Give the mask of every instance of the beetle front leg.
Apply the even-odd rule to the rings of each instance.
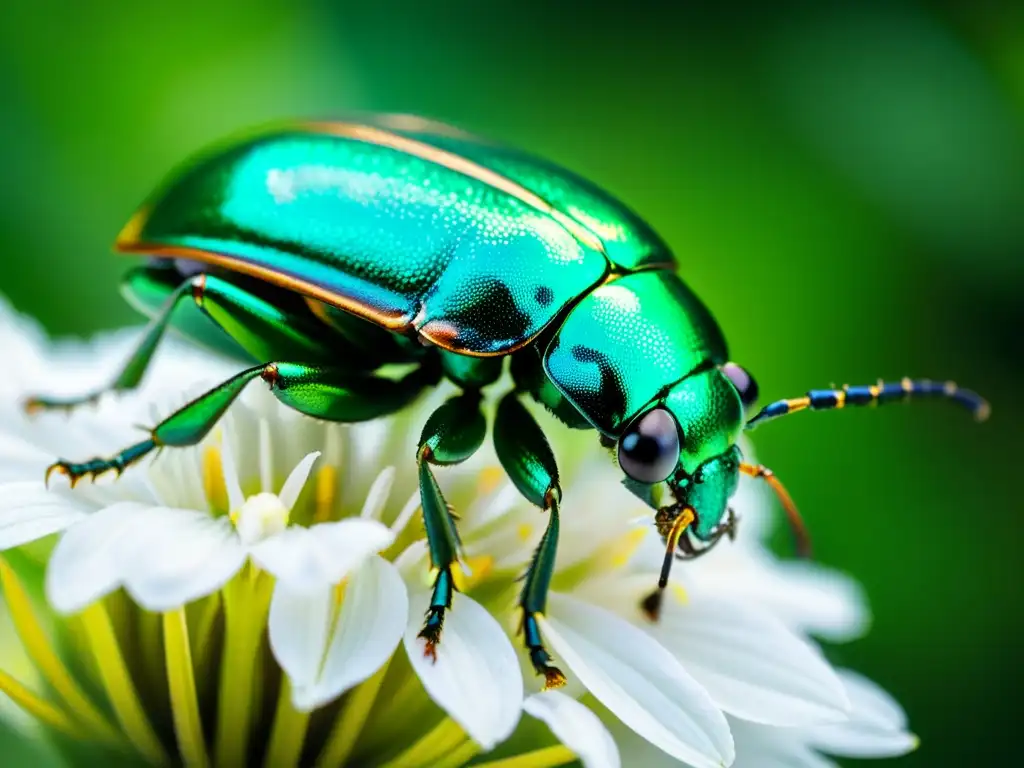
[[[537,618],[545,612],[547,597],[555,566],[559,532],[559,509],[561,494],[556,461],[546,438],[532,416],[519,401],[515,392],[503,398],[498,408],[494,428],[494,439],[497,455],[506,472],[525,498],[548,513],[548,520],[545,532],[535,551],[525,576],[520,597],[524,641],[535,671],[545,679],[545,688],[555,688],[565,684],[565,677],[557,667],[551,664],[552,658],[543,643]]]
[[[436,647],[440,640],[446,611],[450,608],[454,591],[452,565],[457,562],[461,549],[461,542],[453,516],[430,467],[455,464],[466,460],[476,452],[483,442],[486,432],[486,422],[480,407],[480,394],[474,390],[449,399],[431,414],[422,431],[417,452],[417,458],[422,511],[432,568],[437,572],[423,628],[419,634],[425,641],[425,654],[436,659]]]

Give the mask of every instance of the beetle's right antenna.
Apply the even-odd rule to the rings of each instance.
[[[887,383],[882,381],[870,386],[854,386],[844,385],[841,389],[811,390],[803,397],[781,400],[768,404],[746,424],[746,429],[751,429],[764,422],[805,409],[818,410],[840,409],[849,406],[875,405],[921,397],[932,397],[948,399],[969,409],[978,421],[987,420],[991,410],[989,403],[973,391],[961,388],[952,381],[938,382],[905,378],[900,381]]]
[[[775,492],[782,505],[796,542],[797,553],[802,557],[807,558],[811,556],[811,545],[810,536],[805,524],[795,504],[783,485],[770,469],[762,465],[757,465],[741,462],[739,466],[740,472],[752,477],[765,480]]]

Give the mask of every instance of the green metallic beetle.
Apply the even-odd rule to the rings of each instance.
[[[709,311],[676,274],[676,263],[664,241],[630,210],[594,185],[541,159],[415,118],[392,116],[355,121],[288,124],[216,148],[184,168],[133,217],[118,238],[117,249],[151,257],[124,281],[129,301],[153,318],[139,346],[109,389],[126,391],[138,385],[165,330],[171,326],[207,344],[230,338],[256,364],[190,402],[152,429],[149,438],[109,458],[52,465],[71,480],[124,469],[158,448],[198,444],[248,383],[261,378],[283,404],[319,419],[352,423],[395,413],[446,377],[462,390],[428,417],[416,453],[424,523],[436,579],[422,634],[426,654],[434,655],[454,589],[452,568],[461,554],[458,530],[431,468],[466,461],[487,435],[480,391],[498,380],[508,357],[514,389],[501,399],[492,428],[497,457],[524,497],[549,513],[547,528],[527,572],[521,594],[522,630],[533,665],[551,687],[565,680],[543,645],[536,617],[544,611],[557,548],[561,494],[557,466],[544,434],[519,399],[530,396],[570,427],[595,429],[606,447],[616,447],[627,487],[655,507],[655,489],[670,488],[674,501],[656,510],[656,524],[667,545],[659,587],[644,606],[655,618],[674,557],[695,558],[735,529],[728,502],[742,473],[767,479],[778,492],[794,528],[807,543],[793,504],[769,469],[744,463],[736,442],[745,427],[794,411],[871,404],[923,394],[952,398],[984,418],[989,407],[980,397],[953,384],[909,381],[820,391],[770,404],[748,422],[744,417],[758,396],[753,378],[728,359],[725,338]],[[75,400],[32,399],[30,409],[69,408],[100,396],[95,393]],[[380,368],[397,363],[412,366],[403,376],[382,376]],[[173,312],[182,302],[202,312]]]

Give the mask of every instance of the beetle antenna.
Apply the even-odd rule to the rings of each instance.
[[[668,532],[665,536],[666,550],[659,578],[657,590],[643,601],[642,607],[652,621],[658,618],[665,588],[667,587],[672,566],[680,539],[686,529],[696,520],[695,510],[687,505],[672,522]]]
[[[879,381],[876,385],[860,386],[844,385],[841,389],[813,390],[798,398],[780,400],[769,404],[747,422],[746,429],[751,429],[764,422],[805,409],[818,410],[840,409],[849,406],[877,405],[895,401],[902,401],[919,397],[936,397],[950,400],[969,409],[978,421],[987,420],[991,410],[989,403],[973,391],[961,388],[953,381],[937,382],[929,380],[914,380],[904,378],[898,382]]]
[[[739,466],[740,472],[754,478],[765,480],[772,488],[782,505],[795,540],[797,553],[802,557],[807,558],[811,556],[811,543],[809,533],[803,520],[791,497],[781,482],[770,469],[762,465],[757,465],[741,462]]]

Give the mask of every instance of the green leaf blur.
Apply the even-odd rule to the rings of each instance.
[[[729,3],[694,11],[659,1],[600,4],[418,2],[342,3],[264,0],[161,3],[41,1],[0,6],[0,292],[57,334],[84,334],[137,320],[117,296],[117,280],[127,263],[108,250],[119,228],[162,176],[191,152],[237,129],[288,116],[326,117],[355,109],[422,113],[538,152],[598,182],[641,212],[677,251],[685,280],[709,303],[729,337],[733,357],[756,374],[765,398],[795,396],[810,388],[912,376],[951,378],[990,397],[994,416],[981,427],[953,408],[929,404],[796,416],[755,433],[760,458],[785,480],[814,533],[818,559],[853,573],[866,587],[876,616],[871,635],[832,654],[887,686],[906,707],[923,746],[901,766],[1000,764],[1017,751],[1012,695],[1024,682],[1015,647],[1022,630],[1021,497],[1014,478],[1024,354],[1024,4]],[[0,750],[26,749],[13,764],[41,764],[41,757],[0,730]]]

